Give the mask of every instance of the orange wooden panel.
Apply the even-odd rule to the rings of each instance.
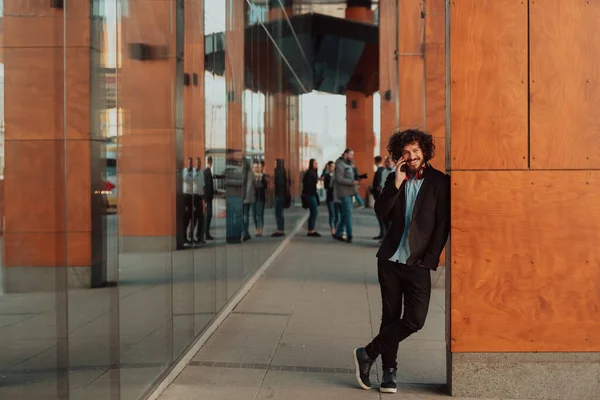
[[[91,175],[91,156],[90,141],[84,140],[67,140],[67,154],[65,163],[67,174],[67,231],[91,231],[91,202],[90,198],[92,194]],[[61,174],[60,170],[55,172]]]
[[[20,16],[47,17],[64,17],[65,15],[69,18],[89,18],[90,14],[90,3],[85,1],[77,1],[69,2],[68,7],[66,4],[64,9],[50,8],[50,2],[44,1],[16,0],[6,0],[3,5],[4,5],[3,15]]]
[[[450,42],[451,60],[451,116],[452,138],[452,169],[527,169],[528,141],[528,118],[527,55],[528,38],[527,25],[527,2],[508,0],[487,1],[471,0],[451,2]]]
[[[435,157],[431,161],[431,165],[435,168],[443,172],[447,171],[446,170],[446,142],[445,137],[434,137],[434,143],[436,147]]]
[[[400,55],[407,54],[416,54],[422,52],[422,46],[424,38],[424,20],[421,16],[422,8],[422,0],[404,0],[398,2],[398,50]]]
[[[3,25],[3,46],[7,48],[14,47],[62,47],[65,43],[66,38],[66,47],[90,47],[90,18],[69,18],[65,19],[60,16],[54,18],[50,17],[28,17],[9,15],[2,17]],[[64,26],[66,23],[66,35],[64,35]]]
[[[371,179],[362,180],[360,185],[359,192],[362,197],[366,197],[368,185],[372,182],[373,158],[373,150],[374,146],[373,139],[373,100],[372,96],[366,96],[362,93],[348,91],[346,94],[346,147],[354,149],[355,155],[355,162],[360,174],[367,173]],[[354,101],[356,104],[356,108],[351,107]]]
[[[531,54],[531,134],[531,167],[542,169],[600,169],[600,66],[597,59],[600,52],[600,37],[598,33],[598,22],[600,18],[600,2],[596,1],[555,1],[532,2],[530,10]]]
[[[426,14],[426,43],[428,44],[432,43],[441,44],[445,44],[446,28],[446,17],[445,13],[441,14]]]
[[[3,262],[5,267],[40,267],[71,266],[91,266],[91,236],[90,232],[70,232],[66,234],[63,232],[14,233],[8,231],[4,236],[4,258]]]
[[[494,171],[468,172],[452,171],[452,227],[451,234],[452,268],[451,351],[456,352],[600,351],[600,251],[600,171]]]
[[[427,44],[426,49],[426,80],[426,128],[429,133],[437,137],[444,137],[446,133],[446,77],[445,46],[442,44]]]
[[[66,93],[68,122],[66,129],[67,137],[74,139],[88,139],[90,134],[89,130],[90,120],[90,65],[89,48],[70,48],[65,50],[54,48],[3,48],[4,57],[5,79],[4,84],[5,96],[4,101],[6,105],[5,118],[6,140],[15,139],[64,139],[64,123],[63,118],[64,104],[64,85],[68,88]],[[67,68],[66,83],[64,75],[64,62],[65,52],[66,51]]]
[[[386,148],[389,136],[397,126],[396,115],[396,94],[398,90],[397,66],[394,54],[396,47],[396,30],[395,1],[384,0],[380,2],[379,21],[379,36],[380,40],[379,57],[379,79],[380,105],[380,155],[384,156],[388,155]],[[391,96],[391,100],[386,100],[385,95],[389,89]]]
[[[91,202],[90,141],[68,140],[66,161],[64,157],[64,142],[59,140],[12,141],[5,141],[5,189],[5,223],[7,232],[36,232],[71,231],[91,231]],[[67,197],[65,200],[65,166],[67,171]]]
[[[425,2],[426,10],[427,14],[445,14],[446,0],[426,0]]]
[[[167,236],[175,234],[175,202],[174,189],[176,180],[180,177],[174,174],[132,173],[119,173],[119,182],[120,186],[118,203],[119,207],[119,236]]]
[[[124,59],[120,78],[122,82],[120,97],[121,103],[124,109],[124,127],[132,129],[167,129],[175,127],[175,118],[172,114],[174,101],[172,89],[175,82],[174,59],[149,62],[132,60],[128,58]]]
[[[162,0],[158,1],[154,0],[132,0],[128,2],[129,4],[129,11],[127,19],[127,28],[122,30],[123,38],[125,43],[147,43],[158,46],[166,46],[171,54],[175,54],[175,49],[171,46],[175,35],[175,31],[173,25],[175,18],[175,2]]]
[[[409,128],[418,128],[423,129],[425,122],[425,112],[424,108],[425,104],[424,59],[420,56],[400,56],[398,61],[399,73],[399,103],[400,109],[399,122],[400,128],[404,129]]]
[[[119,171],[123,173],[162,173],[166,174],[173,171],[173,161],[175,154],[174,143],[175,139],[174,134],[174,130],[164,129],[143,129],[129,131],[119,139],[120,144],[119,163]]]
[[[6,140],[5,145],[5,164],[4,179],[5,197],[4,201],[5,225],[6,232],[52,232],[65,230],[65,223],[64,144],[62,140]]]

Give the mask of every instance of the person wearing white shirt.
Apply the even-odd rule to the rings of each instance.
[[[193,199],[193,183],[194,177],[193,160],[190,156],[187,161],[187,167],[184,168],[182,173],[183,177],[183,192],[185,208],[183,216],[183,225],[187,244],[192,243],[193,223],[192,219],[194,202]]]
[[[196,159],[196,166],[193,175],[193,204],[194,208],[193,219],[192,232],[197,232],[193,240],[197,243],[205,243],[204,236],[204,205],[205,181],[204,172],[201,167],[201,160],[198,156]]]

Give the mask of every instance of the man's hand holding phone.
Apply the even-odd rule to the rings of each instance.
[[[395,185],[398,190],[406,178],[406,161],[404,158],[400,158],[396,166],[395,177]]]

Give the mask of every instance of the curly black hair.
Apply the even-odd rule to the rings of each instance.
[[[397,162],[402,156],[403,151],[406,146],[413,143],[417,143],[422,150],[424,155],[424,161],[427,162],[435,157],[435,150],[436,148],[433,139],[431,135],[417,129],[409,129],[401,131],[399,130],[394,131],[390,137],[387,149],[393,160]]]

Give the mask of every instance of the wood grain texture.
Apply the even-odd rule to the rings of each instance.
[[[451,86],[452,169],[527,169],[528,142],[527,39],[527,3],[519,0],[482,1],[478,0],[461,0],[452,2],[450,6]]]
[[[383,157],[388,154],[386,149],[388,138],[397,125],[396,118],[396,94],[398,90],[398,80],[396,63],[394,57],[394,53],[396,46],[396,31],[395,2],[392,0],[380,0],[379,27],[379,91],[381,96],[380,105],[380,153]],[[391,96],[391,100],[386,100],[385,95],[389,89]]]
[[[600,53],[600,1],[575,0],[571,1],[546,0],[532,2],[530,7],[531,53],[531,167],[538,169],[600,169],[600,65],[597,60]]]
[[[399,71],[399,104],[400,108],[399,125],[401,129],[412,128],[418,128],[423,129],[425,125],[425,80],[424,61],[423,56],[403,56],[399,57],[398,65]]]
[[[398,2],[398,43],[400,55],[407,54],[415,54],[423,52],[422,46],[424,39],[424,19],[421,18],[422,4],[422,0],[403,0]]]
[[[451,352],[600,351],[600,246],[600,171],[500,171],[462,172],[452,171],[452,265]]]
[[[426,49],[425,72],[426,76],[425,80],[426,90],[426,131],[436,137],[444,137],[446,133],[446,59],[445,44],[427,44]]]

